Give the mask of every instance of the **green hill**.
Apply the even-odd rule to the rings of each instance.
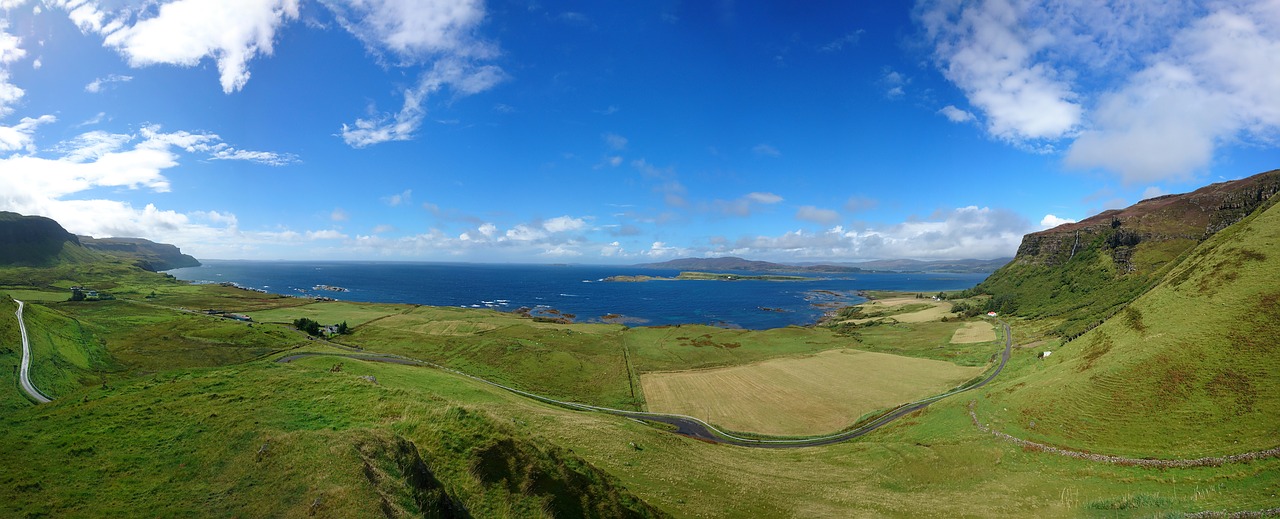
[[[1093,327],[1150,288],[1186,253],[1208,238],[1252,213],[1280,190],[1280,170],[1274,170],[1243,179],[1209,185],[1191,193],[1158,197],[1142,201],[1126,209],[1106,211],[1085,220],[1026,235],[1013,261],[990,276],[975,290],[995,296],[1001,312],[1058,322],[1056,333],[1071,338]]]
[[[991,389],[981,410],[996,427],[1020,437],[1076,449],[1114,454],[1160,457],[1222,455],[1277,447],[1276,427],[1280,409],[1280,297],[1280,209],[1274,199],[1252,215],[1213,235],[1167,271],[1154,287],[1099,326],[1053,351],[1050,357],[1035,362],[998,385],[1008,390]]]
[[[191,256],[181,253],[180,249],[173,245],[153,242],[149,240],[138,238],[107,238],[97,239],[86,236],[78,236],[80,243],[86,248],[131,259],[140,268],[154,272],[179,268],[200,266],[200,262]]]
[[[201,265],[196,259],[181,252],[178,247],[138,238],[109,238],[97,239],[87,236],[77,236],[67,231],[57,222],[48,218],[0,211],[0,266],[51,267],[62,265],[100,262],[109,257],[120,258],[140,268],[154,272],[164,270]]]
[[[97,256],[83,248],[76,236],[68,232],[54,220],[37,216],[24,216],[16,213],[0,211],[0,266],[18,266],[47,267],[62,263],[91,261]]]

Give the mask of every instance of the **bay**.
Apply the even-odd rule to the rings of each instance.
[[[760,329],[813,324],[834,305],[854,304],[865,300],[855,294],[861,290],[892,290],[925,293],[972,288],[989,274],[895,273],[799,274],[810,281],[731,281],[697,280],[635,282],[606,282],[602,279],[617,275],[677,276],[680,271],[623,266],[571,265],[452,264],[445,263],[202,260],[204,266],[167,271],[177,278],[193,282],[234,283],[240,286],[290,296],[326,296],[341,300],[484,308],[510,312],[525,306],[545,316],[551,309],[574,316],[575,322],[601,322],[607,316],[623,316],[613,321],[634,325],[709,324],[718,326]],[[343,293],[315,289],[319,284],[345,288]],[[725,272],[745,275],[759,275],[758,272]]]

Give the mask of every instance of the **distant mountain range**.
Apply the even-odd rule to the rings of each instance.
[[[784,264],[733,257],[719,257],[715,258],[683,258],[663,262],[640,264],[636,267],[647,268],[681,270],[726,270],[760,272],[825,273],[852,273],[881,271],[904,272],[969,273],[993,272],[1009,262],[1013,258],[1001,258],[989,260],[968,259],[962,260],[935,260],[929,261],[905,259],[893,260],[879,260],[851,263],[810,263]]]

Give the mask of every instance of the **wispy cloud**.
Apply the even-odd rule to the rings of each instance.
[[[865,31],[860,29],[845,34],[819,47],[819,51],[824,52],[837,52],[849,47],[856,45],[860,40]]]
[[[615,133],[609,132],[602,134],[602,138],[607,146],[611,149],[616,150],[624,150],[628,143],[628,139]]]
[[[780,157],[781,153],[777,148],[769,144],[762,143],[756,145],[752,148],[752,152],[757,156],[774,157]]]
[[[953,123],[962,123],[975,120],[975,116],[969,112],[958,108],[952,105],[947,105],[937,112],[945,117]]]
[[[830,225],[839,221],[840,217],[839,213],[833,210],[820,208],[810,205],[806,205],[799,208],[795,216],[797,219],[825,225]]]
[[[757,207],[777,204],[785,200],[781,196],[768,192],[752,192],[733,200],[715,200],[710,205],[711,209],[716,212],[722,215],[743,217],[750,216]]]
[[[84,88],[85,91],[91,93],[100,93],[105,86],[115,83],[121,83],[131,81],[134,77],[125,75],[111,74],[103,78],[98,78],[87,84]]]
[[[388,205],[394,207],[404,204],[408,204],[411,202],[412,194],[412,189],[406,189],[405,191],[395,194],[387,196],[382,198],[382,201]]]
[[[477,65],[467,60],[447,58],[435,62],[430,70],[422,74],[416,86],[406,91],[401,109],[394,114],[381,113],[369,118],[359,119],[351,125],[343,124],[341,130],[342,139],[352,147],[361,148],[389,141],[403,141],[412,139],[426,118],[427,112],[425,104],[430,96],[447,87],[457,96],[468,96],[487,90],[507,79],[506,74],[499,67],[491,65]]]

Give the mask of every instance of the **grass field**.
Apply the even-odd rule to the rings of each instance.
[[[989,342],[996,340],[995,327],[993,323],[982,321],[966,322],[964,326],[956,330],[949,343],[956,344],[965,344]]]
[[[935,321],[952,315],[950,302],[897,295],[895,296],[872,300],[858,305],[862,317],[844,320],[839,324],[862,324],[876,321],[889,320],[900,323],[917,323]]]
[[[831,433],[853,424],[863,414],[944,392],[979,374],[983,368],[960,366],[947,362],[852,350],[830,350],[815,355],[777,359],[728,368],[643,374],[641,380],[650,411],[690,415],[732,430],[784,436]]]
[[[473,381],[430,369],[313,357],[288,366],[259,362],[227,368],[176,371],[137,379],[105,390],[86,387],[56,404],[20,409],[0,423],[7,448],[0,451],[0,516],[311,516],[311,505],[320,499],[314,517],[379,516],[390,506],[393,516],[421,515],[415,496],[434,479],[476,517],[539,517],[547,507],[647,503],[677,517],[1076,517],[1161,516],[1197,510],[1247,510],[1278,506],[1280,459],[1226,467],[1160,471],[1089,463],[1025,451],[980,433],[970,424],[963,399],[943,402],[862,440],[826,447],[775,451],[712,445],[663,432],[625,419],[543,406]],[[419,454],[425,470],[401,471],[399,460],[412,459]],[[616,508],[604,508],[604,517],[624,515]]]
[[[385,318],[410,311],[414,306],[377,303],[368,303],[333,301],[323,301],[272,309],[266,309],[254,311],[248,315],[256,321],[289,324],[301,317],[309,318],[323,324],[336,324],[346,321],[350,327],[355,328],[374,320]]]

